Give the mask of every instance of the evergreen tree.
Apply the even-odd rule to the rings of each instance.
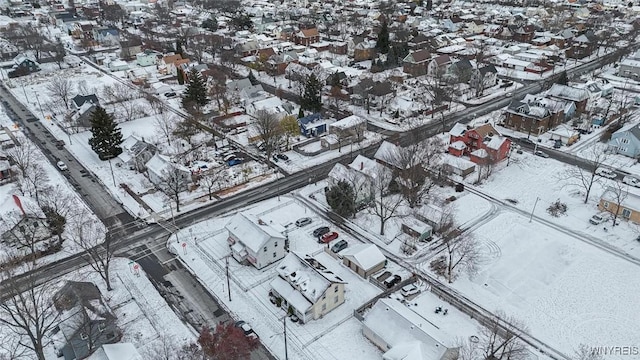
[[[259,83],[252,71],[251,69],[250,72],[248,76],[248,78],[252,85],[257,85]]]
[[[563,71],[560,75],[557,81],[557,84],[567,85],[568,83],[568,79],[566,71]]]
[[[428,11],[432,10],[433,5],[433,1],[431,0],[427,0],[426,3],[426,10],[428,10]]]
[[[322,86],[318,79],[312,73],[308,78],[306,82],[303,96],[301,100],[301,109],[308,110],[314,113],[321,111],[322,107],[322,101],[321,96]]]
[[[184,59],[183,51],[182,42],[179,40],[177,40],[176,43],[176,54],[178,54],[182,56]]]
[[[193,109],[199,110],[202,107],[209,103],[209,99],[207,97],[207,89],[203,78],[199,70],[193,67],[189,71],[188,82],[182,102],[183,107],[188,110]]]
[[[89,144],[91,147],[97,154],[101,160],[108,160],[116,157],[122,153],[121,145],[123,141],[123,137],[119,128],[113,117],[105,111],[105,109],[101,107],[97,107],[92,114],[90,121],[91,123],[91,130],[92,136],[89,140]]]
[[[339,181],[337,184],[331,187],[326,191],[325,196],[328,204],[335,213],[341,216],[346,217],[352,216],[355,212],[356,207],[355,204],[355,194],[350,184],[345,181]]]
[[[305,116],[305,114],[303,108],[302,110],[302,106],[299,110],[298,119],[306,117]]]
[[[180,68],[178,68],[177,71],[177,78],[179,85],[183,85],[184,83],[184,73],[182,69]]]
[[[385,54],[388,52],[390,43],[389,40],[389,33],[387,23],[386,21],[383,21],[380,31],[378,32],[378,36],[375,48],[381,53]]]
[[[218,29],[218,23],[216,18],[212,16],[212,17],[209,18],[202,23],[202,27],[211,31],[214,31]]]
[[[333,87],[341,87],[340,78],[337,72],[335,72],[330,76],[329,81],[329,85]]]
[[[386,61],[389,66],[394,66],[398,65],[398,56],[396,52],[396,48],[395,46],[391,46],[387,55],[387,61]]]

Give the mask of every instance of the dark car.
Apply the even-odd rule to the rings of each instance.
[[[287,156],[283,154],[278,154],[276,155],[277,157],[278,158],[285,161],[289,160],[288,156]]]
[[[340,240],[331,247],[331,251],[335,253],[337,253],[347,248],[348,246],[348,245],[347,241],[343,240]]]
[[[338,236],[339,236],[337,232],[330,232],[321,236],[319,240],[317,241],[320,243],[328,243],[338,238]]]
[[[279,159],[275,154],[271,156],[273,157],[272,158],[273,162],[278,162],[279,160]]]
[[[227,165],[231,167],[242,163],[242,160],[240,159],[232,159],[228,161],[227,160]]]
[[[330,231],[329,227],[325,226],[317,228],[313,232],[313,236],[315,237],[319,237],[329,232]]]
[[[534,145],[534,142],[528,138],[520,138],[519,141],[524,144]]]
[[[168,93],[164,93],[164,96],[168,98],[171,98],[176,96],[178,95],[174,92],[166,92]]]
[[[384,284],[388,287],[386,288],[391,288],[400,283],[401,279],[402,278],[398,275],[394,275],[394,276],[384,282]]]

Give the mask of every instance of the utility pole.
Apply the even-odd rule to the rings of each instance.
[[[230,282],[229,271],[229,255],[227,255],[225,259],[226,261],[226,273],[227,281],[228,295],[229,301],[232,301],[231,298]]]
[[[539,202],[539,197],[536,197],[536,201],[535,201],[533,209],[532,209],[529,221],[529,223],[531,223],[538,200]]]
[[[288,360],[288,353],[287,338],[287,334],[286,329],[287,331],[286,322],[286,316],[283,317],[284,335],[285,354],[285,360]]]

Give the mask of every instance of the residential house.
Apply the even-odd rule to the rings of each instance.
[[[449,154],[445,154],[443,161],[443,172],[447,174],[451,174],[456,175],[464,179],[465,178],[476,170],[476,164],[466,159],[454,156]]]
[[[120,40],[120,49],[121,47],[120,56],[123,59],[128,60],[132,58],[137,54],[143,52],[142,44],[142,40],[138,38],[131,38],[133,39]]]
[[[362,332],[364,336],[384,352],[383,359],[389,360],[404,359],[450,360],[456,358],[458,354],[458,346],[455,342],[455,336],[448,334],[436,325],[397,300],[389,298],[380,298],[364,316]]]
[[[287,68],[289,64],[298,60],[298,54],[294,51],[289,51],[278,54],[274,54],[265,62],[266,71],[272,75],[280,75],[285,74]]]
[[[301,134],[307,137],[315,137],[324,133],[327,131],[327,120],[322,118],[321,113],[316,113],[304,117],[297,120],[299,125]]]
[[[143,360],[141,355],[133,344],[128,342],[126,343],[104,344],[87,360]]]
[[[590,98],[589,91],[585,89],[577,88],[566,85],[558,84],[553,84],[551,88],[547,92],[547,96],[563,100],[570,101],[574,102],[578,113],[585,113],[587,110],[587,103]]]
[[[321,146],[325,148],[334,149],[338,148],[339,150],[342,146],[356,142],[361,142],[364,138],[364,134],[366,130],[367,122],[366,120],[356,115],[352,115],[345,118],[329,124],[329,135],[322,138],[321,142]]]
[[[232,80],[227,83],[226,86],[227,91],[231,91],[238,92],[242,91],[243,89],[251,87],[252,85],[249,79],[248,78],[244,78],[242,79]]]
[[[608,97],[612,95],[614,87],[605,79],[598,79],[590,81],[585,84],[584,88],[589,91],[590,95],[590,100],[595,101],[599,99],[604,97]],[[622,66],[621,64],[619,68]]]
[[[48,227],[46,216],[36,201],[30,197],[14,194],[12,195],[7,195],[2,201],[0,208],[0,240],[4,243],[11,246],[27,243],[35,243],[49,239],[52,235]]]
[[[640,125],[633,123],[624,126],[612,134],[610,139],[607,144],[608,146],[607,150],[613,153],[627,156],[632,158],[636,158],[640,157]]]
[[[71,100],[71,105],[73,105],[73,108],[77,110],[83,107],[86,103],[90,103],[97,106],[100,106],[99,100],[95,94],[83,95],[78,95],[74,96]]]
[[[470,78],[469,83],[472,89],[485,89],[490,88],[496,85],[497,81],[497,70],[493,64],[488,64],[473,70]]]
[[[145,165],[157,152],[156,146],[146,142],[143,138],[139,138],[135,135],[131,135],[125,139],[121,145],[123,152],[118,156],[118,160],[125,166],[130,169],[140,172],[145,172]]]
[[[353,57],[356,62],[364,61],[374,59],[377,53],[375,46],[376,42],[372,41],[364,40],[354,46],[353,53]]]
[[[360,276],[366,279],[371,275],[379,271],[385,267],[387,262],[386,258],[376,245],[372,244],[357,244],[342,251],[342,263]]]
[[[256,117],[263,111],[268,113],[280,120],[284,117],[292,114],[293,107],[288,103],[283,103],[281,99],[275,96],[271,96],[266,98],[254,101],[245,105],[245,113],[251,116]]]
[[[152,50],[147,49],[143,52],[136,53],[135,57],[136,59],[136,64],[143,67],[145,66],[149,66],[156,65],[161,55],[160,53]]]
[[[381,176],[383,172],[387,170],[373,160],[359,154],[348,166],[338,163],[331,170],[328,175],[329,182],[334,185],[341,181],[347,182],[354,191],[356,206],[360,207],[369,203],[374,198],[375,184],[376,179]]]
[[[534,37],[535,31],[535,27],[532,25],[526,25],[518,27],[513,31],[513,40],[519,42],[523,43],[527,43],[531,42]]]
[[[640,196],[634,193],[623,190],[619,188],[607,187],[600,199],[598,205],[598,210],[614,215],[617,214],[619,219],[621,218],[640,225]]]
[[[594,33],[589,31],[572,39],[570,46],[565,53],[567,58],[582,59],[591,56],[593,52],[597,47],[597,40],[593,34]]]
[[[97,44],[104,46],[115,46],[119,44],[119,33],[118,29],[105,27],[93,27],[92,30],[93,34],[92,36],[93,40],[95,40]]]
[[[169,182],[172,184],[176,182],[180,183],[180,187],[186,190],[191,180],[191,171],[185,167],[171,161],[169,157],[156,153],[144,164],[144,168],[150,181],[158,187],[162,187]]]
[[[171,54],[163,57],[159,64],[159,71],[161,74],[177,76],[177,68],[179,65],[178,61],[182,60],[182,56],[179,54]]]
[[[456,156],[469,156],[471,161],[477,164],[481,164],[490,161],[494,163],[503,160],[508,156],[511,145],[511,140],[503,136],[490,124],[484,124],[474,128],[457,122],[449,132],[450,138],[449,154]]]
[[[278,276],[271,281],[271,294],[281,301],[280,305],[290,313],[297,316],[300,321],[304,323],[321,318],[345,302],[345,281],[337,275],[339,270],[332,267],[335,260],[323,252],[314,256],[291,252],[279,264],[276,269]]]
[[[318,32],[317,28],[313,27],[315,28],[302,29],[295,33],[293,41],[299,45],[309,46],[311,44],[316,43],[320,41],[320,36]]]
[[[431,42],[432,40],[428,37],[421,33],[420,33],[408,40],[408,45],[411,50],[416,51],[424,49],[429,50],[431,47]]]
[[[268,223],[251,214],[243,213],[237,213],[225,226],[229,236],[227,240],[230,247],[232,256],[240,263],[247,263],[251,264],[259,270],[283,258],[287,253],[287,247],[285,235],[285,229],[281,226],[272,222]]]
[[[580,133],[576,130],[564,124],[562,124],[557,127],[549,131],[551,141],[552,140],[559,141],[562,145],[569,146],[573,144],[580,139]]]
[[[381,110],[385,107],[390,98],[395,95],[395,91],[391,82],[386,81],[384,82],[375,82],[368,92],[369,101],[368,105]]]
[[[402,219],[401,230],[404,233],[412,237],[417,241],[431,241],[433,234],[433,227],[430,225],[412,216],[407,216]]]
[[[521,101],[530,105],[530,106],[541,107],[546,108],[552,114],[563,113],[561,120],[563,122],[573,118],[576,112],[576,105],[573,101],[563,100],[558,98],[554,98],[537,95],[530,94],[526,94],[524,98]]]
[[[532,105],[519,101],[512,101],[506,111],[506,118],[504,123],[505,127],[531,135],[538,136],[563,122],[564,118],[564,111],[560,111],[556,113],[551,113],[549,109],[541,106]]]
[[[334,54],[339,55],[346,55],[348,51],[348,46],[346,42],[332,42],[329,51]]]
[[[435,76],[438,74],[442,74],[446,73],[447,69],[452,62],[451,58],[447,55],[440,55],[435,57],[430,60],[427,66],[427,74],[431,76]]]
[[[76,109],[72,109],[72,111],[65,115],[65,121],[73,127],[77,129],[84,128],[89,128],[92,126],[91,121],[92,115],[98,105],[88,101],[83,103],[80,107]]]
[[[404,72],[413,76],[419,76],[427,74],[427,65],[431,59],[431,53],[426,49],[422,49],[409,53],[403,60],[403,70]]]
[[[59,315],[59,322],[57,328],[61,336],[57,350],[58,357],[63,356],[65,360],[72,360],[85,358],[104,344],[117,343],[123,335],[116,324],[117,319],[103,298],[97,286],[90,282],[83,282],[67,281],[63,287],[53,295],[53,304]]]
[[[640,79],[640,51],[636,51],[626,58],[620,62],[617,72],[617,75],[623,77],[636,79],[636,80]]]
[[[4,156],[0,157],[0,184],[4,184],[13,180],[14,180],[14,173],[10,163]]]
[[[13,59],[14,64],[11,71],[9,71],[8,76],[11,78],[22,76],[30,74],[34,72],[40,71],[39,63],[34,60],[29,58],[24,55],[18,55]]]

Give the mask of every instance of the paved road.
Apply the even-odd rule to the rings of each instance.
[[[10,118],[20,124],[25,133],[36,145],[40,147],[45,155],[57,170],[56,161],[63,160],[69,169],[63,173],[67,179],[98,217],[108,226],[116,226],[128,223],[134,220],[110,194],[87,171],[65,148],[60,149],[56,148],[55,139],[47,128],[47,122],[37,121],[35,116],[8,91],[3,84],[0,88],[0,98],[2,98],[3,105]]]

